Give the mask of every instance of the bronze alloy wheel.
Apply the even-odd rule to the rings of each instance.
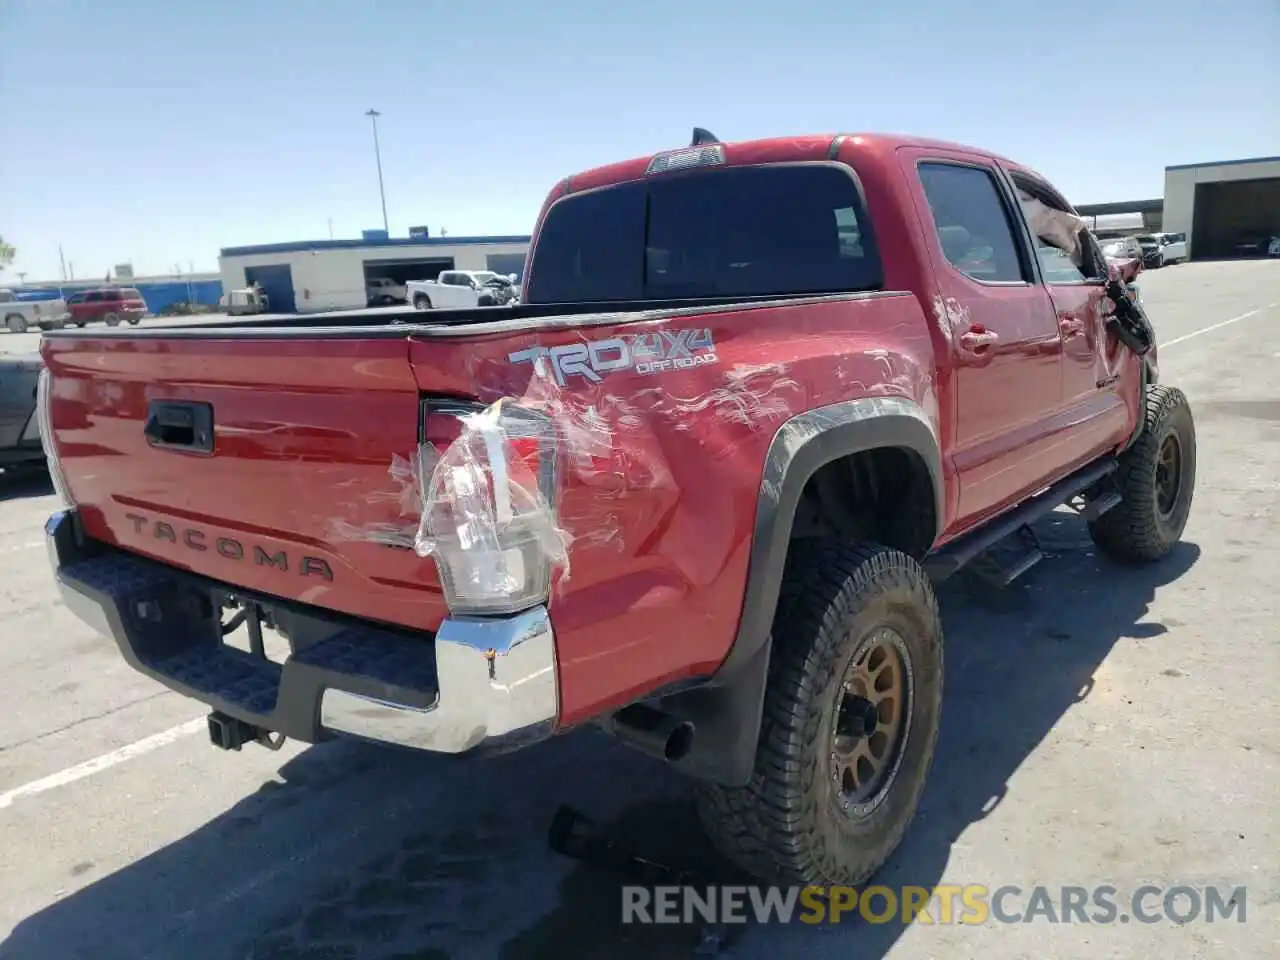
[[[834,795],[845,815],[857,818],[865,817],[877,808],[887,795],[897,774],[910,730],[914,691],[914,677],[906,644],[895,629],[880,626],[866,638],[849,662],[836,706],[830,755],[831,777],[835,785]]]
[[[1177,506],[1181,489],[1182,459],[1181,447],[1176,433],[1170,432],[1163,440],[1159,449],[1156,465],[1155,488],[1157,511],[1162,518],[1168,518]]]

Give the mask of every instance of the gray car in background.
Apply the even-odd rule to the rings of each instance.
[[[21,466],[40,466],[44,460],[39,423],[36,414],[36,399],[39,375],[43,365],[39,354],[0,354],[0,467],[7,471]]]

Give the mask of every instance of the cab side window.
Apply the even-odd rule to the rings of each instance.
[[[1036,251],[1045,283],[1082,283],[1089,279],[1081,268],[1075,265],[1067,254],[1063,250],[1036,237]]]

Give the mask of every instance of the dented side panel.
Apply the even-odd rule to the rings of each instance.
[[[562,724],[577,724],[667,683],[711,673],[724,659],[737,633],[766,452],[782,424],[800,412],[855,397],[898,395],[922,407],[937,430],[938,405],[928,321],[913,295],[875,294],[813,304],[751,309],[645,323],[515,335],[412,340],[409,357],[421,388],[427,394],[468,398],[489,406],[490,418],[506,403],[542,411],[557,424],[566,456],[544,531],[564,546],[552,601],[562,685]],[[486,421],[480,416],[452,443],[430,445],[423,459],[423,517],[438,510],[444,472],[454,472]],[[415,534],[418,552],[431,554],[440,524],[421,522]],[[344,517],[348,533],[378,522],[381,517]]]

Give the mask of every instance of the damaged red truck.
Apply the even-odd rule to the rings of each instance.
[[[1151,328],[1122,292],[1135,266],[1108,264],[1063,197],[1033,170],[977,149],[921,139],[868,135],[810,136],[726,144],[698,130],[691,146],[579,173],[556,185],[537,219],[521,306],[396,315],[361,314],[45,335],[39,408],[50,468],[65,507],[47,522],[48,545],[65,605],[115,643],[133,668],[210,707],[210,736],[220,748],[345,735],[449,754],[514,749],[593,721],[692,777],[708,832],[725,854],[758,877],[806,883],[861,883],[891,854],[911,821],[932,760],[943,698],[943,632],[931,583],[981,556],[991,575],[1010,582],[1041,558],[1028,524],[1064,503],[1082,513],[1099,548],[1126,563],[1159,560],[1181,538],[1195,487],[1195,430],[1184,395],[1158,382]],[[288,657],[268,657],[263,632],[287,639]]]

